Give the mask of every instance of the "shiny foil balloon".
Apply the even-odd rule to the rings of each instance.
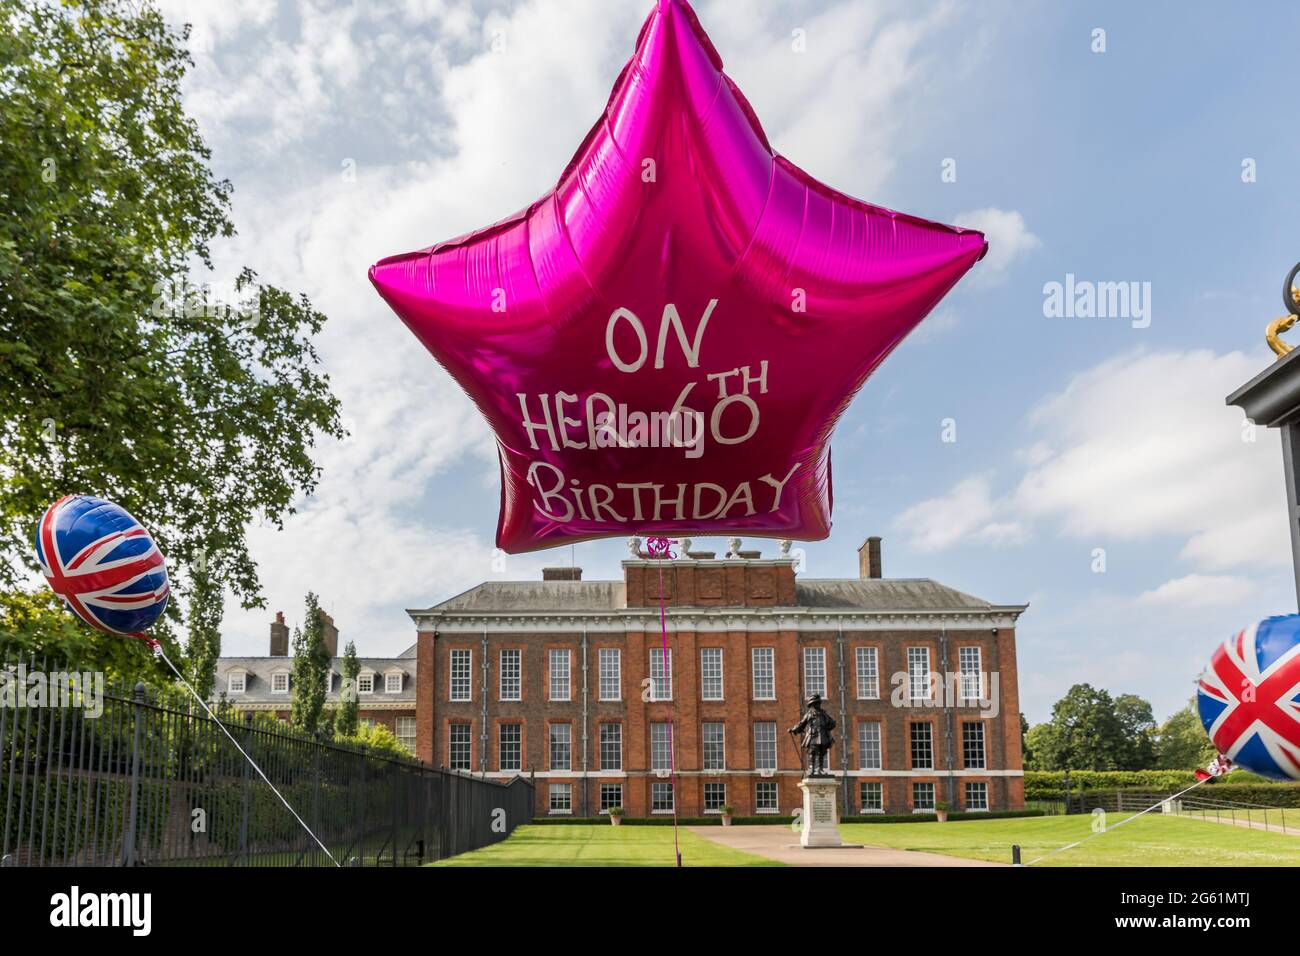
[[[71,611],[89,626],[115,634],[140,635],[156,622],[168,604],[169,584],[163,556],[147,530],[121,506],[98,497],[69,495],[47,508],[38,526],[35,541],[37,557],[49,585]]]
[[[475,233],[377,263],[369,273],[380,294],[480,407],[499,442],[503,495],[496,543],[512,554],[611,535],[736,533],[809,540],[828,536],[832,509],[830,440],[836,421],[870,373],[987,250],[983,235],[890,211],[837,193],[774,152],[748,102],[723,71],[719,56],[684,0],[661,0],[652,11],[605,108],[554,189],[525,210]]]
[[[1197,705],[1200,718],[1217,749],[1240,767],[1277,780],[1300,780],[1300,614],[1267,618],[1237,633],[1218,647],[1198,683]]]

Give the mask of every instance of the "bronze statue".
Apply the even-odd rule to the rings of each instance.
[[[807,777],[829,776],[826,770],[827,754],[834,744],[834,739],[831,733],[836,727],[836,721],[821,709],[821,694],[814,693],[805,702],[806,709],[800,722],[788,731],[793,735],[803,733],[801,748],[808,753],[808,762]]]

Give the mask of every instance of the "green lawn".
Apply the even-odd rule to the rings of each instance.
[[[523,825],[503,842],[432,864],[438,866],[675,866],[673,829],[665,826]],[[715,844],[683,829],[679,833],[684,866],[780,866],[777,862]]]
[[[1150,814],[1045,859],[1040,866],[1300,866],[1300,837],[1199,820]],[[844,841],[1010,863],[1012,843],[1022,846],[1022,862],[1029,863],[1047,852],[1092,835],[1090,815],[952,821],[947,823],[841,824]],[[1107,822],[1113,824],[1122,818],[1113,814]]]

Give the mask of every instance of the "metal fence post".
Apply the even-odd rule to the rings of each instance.
[[[399,842],[398,819],[398,796],[400,781],[400,774],[392,772],[390,767],[390,775],[393,781],[390,810],[392,857],[392,864],[394,868],[398,866]]]
[[[242,810],[239,839],[239,853],[243,858],[244,865],[249,866],[249,832],[251,793],[251,770],[248,761],[243,761],[242,782]],[[247,710],[243,715],[243,722],[248,731],[244,734],[244,747],[251,747],[253,713]]]
[[[367,747],[363,743],[360,748],[361,784],[360,830],[359,839],[359,851],[358,855],[363,865],[365,858],[365,848],[367,833],[368,781],[368,770]]]
[[[123,850],[123,866],[136,866],[136,851],[137,819],[140,783],[140,739],[145,686],[141,681],[134,686],[132,697],[133,729],[131,788],[128,825]]]
[[[321,832],[321,822],[322,774],[323,736],[322,732],[318,730],[313,732],[313,739],[315,743],[313,768],[314,776],[313,801],[313,831],[318,834]],[[316,856],[318,852],[317,848],[312,846],[312,856]]]

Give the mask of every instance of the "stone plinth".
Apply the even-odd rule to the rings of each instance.
[[[843,846],[838,826],[839,822],[837,793],[840,783],[835,777],[808,777],[800,781],[798,785],[803,792],[802,824],[800,845],[804,847],[836,847]]]

